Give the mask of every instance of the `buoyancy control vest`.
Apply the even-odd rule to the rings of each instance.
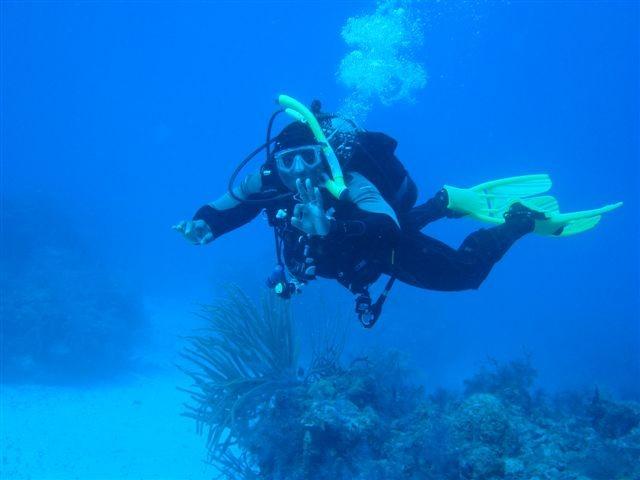
[[[382,196],[392,207],[399,214],[409,211],[415,205],[417,198],[417,187],[404,166],[395,154],[397,143],[395,139],[381,132],[360,131],[355,134],[349,157],[344,162],[343,167],[344,171],[355,171],[361,174],[374,184]]]

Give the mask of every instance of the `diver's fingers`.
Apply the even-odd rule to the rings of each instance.
[[[292,218],[300,219],[302,218],[304,205],[302,204],[296,204],[294,208],[294,210]]]
[[[307,201],[306,196],[306,192],[304,186],[304,184],[300,178],[296,179],[296,185],[300,199],[303,203]]]
[[[321,194],[321,193],[318,187],[315,187],[313,190],[314,197],[314,201],[319,208],[323,210],[323,200]]]
[[[186,223],[186,221],[182,221],[177,224],[172,226],[172,230],[173,229],[183,234]]]
[[[313,188],[310,178],[306,178],[302,183],[304,194],[304,201],[305,203],[309,203],[313,201]]]
[[[306,178],[305,185],[309,202],[313,202],[315,200],[314,197],[314,188],[313,186],[310,178]]]
[[[187,222],[183,232],[185,236],[190,236],[192,232],[193,228],[193,222],[189,221]]]
[[[213,234],[211,233],[207,233],[200,242],[201,245],[203,245],[209,242],[213,239]]]

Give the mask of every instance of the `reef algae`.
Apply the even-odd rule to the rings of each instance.
[[[195,381],[191,390],[192,400],[188,412],[202,429],[209,429],[209,459],[226,478],[368,480],[396,479],[457,480],[595,480],[640,478],[640,428],[638,424],[639,404],[632,402],[623,403],[595,394],[574,393],[551,398],[532,390],[536,373],[528,358],[507,363],[494,362],[469,379],[461,393],[438,390],[430,396],[413,380],[398,352],[380,352],[348,361],[335,354],[335,348],[325,359],[312,358],[306,371],[298,362],[293,322],[286,309],[275,310],[271,299],[261,318],[247,297],[237,292],[222,303],[225,314],[221,328],[219,315],[210,316],[208,334],[191,339],[202,347],[198,355],[186,354],[193,362],[186,369]],[[224,376],[219,363],[208,361],[209,355],[235,364]],[[244,330],[241,337],[226,334],[237,329]],[[250,379],[252,387],[238,390]],[[277,341],[280,334],[285,334],[286,342]],[[322,349],[313,354],[322,357]]]

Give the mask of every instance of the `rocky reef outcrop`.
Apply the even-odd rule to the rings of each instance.
[[[234,308],[225,308],[223,321],[213,315],[208,333],[195,339],[201,345],[216,345],[216,363],[206,363],[207,350],[201,350],[188,372],[196,382],[190,390],[193,399],[188,414],[195,418],[203,431],[208,431],[210,459],[228,479],[321,480],[630,480],[640,478],[640,404],[606,398],[597,391],[550,396],[534,389],[536,372],[528,358],[505,363],[492,362],[466,381],[461,393],[439,389],[430,395],[412,381],[399,353],[388,352],[342,362],[332,351],[329,362],[315,359],[311,365],[324,365],[321,369],[295,367],[294,342],[287,341],[285,349],[271,337],[260,343],[266,358],[282,357],[266,369],[256,369],[249,350],[224,335],[235,323],[233,315],[251,315],[237,324],[261,326],[249,336],[254,342],[265,328],[265,323],[256,318],[257,310],[241,305],[249,300],[242,296],[229,300]],[[294,339],[290,317],[277,323],[279,335]],[[247,383],[247,387],[238,391],[237,386]]]

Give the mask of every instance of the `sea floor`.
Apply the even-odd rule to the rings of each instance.
[[[182,346],[180,336],[190,333],[190,327],[174,319],[192,318],[183,305],[153,300],[146,305],[150,322],[143,351],[139,352],[139,373],[131,373],[109,384],[77,387],[22,385],[0,385],[0,480],[198,480],[215,478],[216,470],[204,461],[207,453],[204,437],[196,434],[195,420],[182,416],[183,404],[189,401],[189,395],[177,388],[190,386],[190,380],[176,366]]]
[[[196,434],[194,420],[179,415],[188,396],[175,388],[179,385],[185,386],[184,378],[172,373],[158,373],[153,376],[133,378],[125,384],[107,387],[81,388],[30,386],[2,386],[2,410],[0,447],[1,453],[0,478],[22,480],[120,479],[124,480],[181,479],[209,479],[214,476],[215,470],[203,461],[205,455],[204,438]]]

